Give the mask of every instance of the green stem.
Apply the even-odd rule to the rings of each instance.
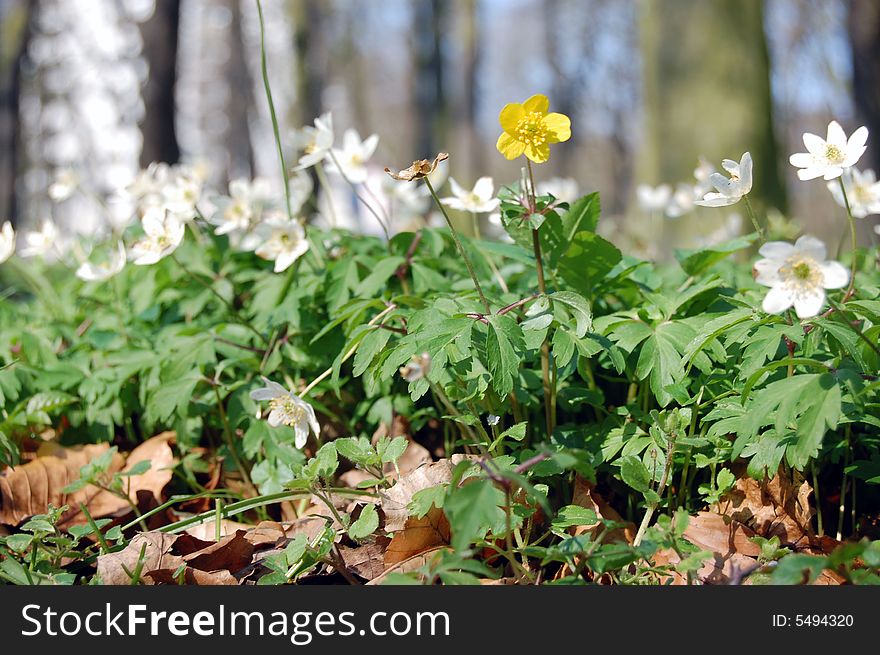
[[[849,286],[844,297],[846,299],[850,298],[853,294],[858,261],[857,254],[857,236],[855,220],[853,216],[850,204],[842,176],[838,178],[843,197],[848,219],[851,241],[851,266]]]
[[[541,346],[541,364],[547,438],[549,439],[555,428],[555,398],[554,387],[551,382],[550,365],[550,352],[549,343],[546,336]],[[536,268],[539,291],[542,295],[546,295],[546,287],[539,231],[533,228],[532,232],[533,250],[536,262]],[[526,159],[529,178],[528,200],[530,212],[534,213],[536,209],[535,185],[533,171],[530,160]]]
[[[338,225],[338,219],[332,192],[322,163],[319,162],[315,167],[317,176],[320,184],[327,198],[327,203],[329,210],[331,227],[336,228]]]
[[[455,243],[473,281],[476,289],[487,314],[491,314],[491,307],[484,294],[472,264],[463,247],[456,230],[443,205],[436,193],[428,177],[425,177],[424,180],[431,195],[442,214],[449,228]]]
[[[765,234],[758,221],[749,199],[748,194],[743,196],[747,212],[755,230],[762,242],[766,240]]]
[[[240,457],[237,451],[232,432],[219,391],[218,385],[214,383],[213,388],[223,428],[223,433],[226,444],[235,463],[243,479],[254,495],[258,497],[259,493],[252,481],[248,471],[243,461]]]
[[[296,220],[293,214],[290,192],[287,166],[285,162],[278,121],[268,75],[265,36],[265,26],[261,0],[255,0],[258,12],[260,31],[260,59],[262,79],[269,109],[275,143],[279,159],[281,178],[285,199],[286,212],[290,221]],[[318,268],[323,268],[324,263],[311,237],[308,233],[308,227],[304,226],[310,246],[309,250],[316,261]]]
[[[675,434],[670,434],[668,440],[668,452],[663,473],[657,491],[657,496],[662,498],[672,467],[676,436]],[[650,504],[646,512],[640,525],[633,543],[636,547],[640,544],[649,525],[652,517],[659,503],[655,502]]]

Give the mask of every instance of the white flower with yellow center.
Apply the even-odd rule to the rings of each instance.
[[[818,315],[825,302],[825,289],[838,289],[846,286],[849,280],[849,271],[837,261],[826,261],[826,247],[821,241],[811,236],[806,235],[799,238],[793,245],[786,242],[767,242],[758,251],[765,258],[756,262],[754,268],[756,282],[770,288],[763,302],[763,310],[772,314],[779,314],[793,306],[799,318],[803,319]]]
[[[0,229],[0,263],[7,261],[15,251],[16,243],[16,235],[10,221],[5,221]]]
[[[164,208],[150,207],[145,210],[142,220],[142,225],[145,236],[133,245],[130,253],[133,263],[137,265],[152,265],[174,252],[184,238],[185,226],[177,217],[168,212]]]
[[[494,211],[500,205],[500,200],[494,197],[494,185],[491,177],[480,177],[471,190],[464,189],[450,176],[449,180],[453,196],[444,198],[440,201],[445,205],[454,209],[474,213],[486,213]]]
[[[246,231],[259,219],[263,208],[268,203],[270,196],[270,186],[268,180],[261,178],[256,178],[252,181],[244,178],[239,178],[229,182],[229,197],[218,201],[219,207],[217,212],[212,218],[212,222],[216,225],[215,234],[221,235],[228,234],[234,231]]]
[[[258,401],[269,400],[269,413],[267,419],[268,424],[272,427],[283,425],[293,427],[295,432],[295,447],[299,449],[303,448],[307,442],[310,430],[318,437],[321,429],[316,417],[313,407],[291,391],[278,384],[264,377],[262,379],[266,386],[251,392],[249,397]]]
[[[302,170],[315,165],[323,161],[332,147],[334,140],[334,135],[332,123],[332,115],[328,112],[314,119],[314,126],[306,126],[294,133],[294,144],[297,149],[303,151],[294,170]]]
[[[803,134],[803,140],[808,152],[804,153],[796,153],[790,156],[790,163],[799,169],[797,173],[800,180],[809,180],[824,176],[825,181],[840,177],[844,170],[856,164],[866,149],[868,130],[863,126],[859,128],[848,138],[839,123],[833,121],[828,124],[826,139],[810,133]]]
[[[274,262],[274,273],[282,272],[288,268],[310,248],[302,225],[296,220],[291,221],[279,212],[272,212],[271,216],[259,226],[257,232],[262,238],[262,242],[254,251],[257,256]]]
[[[358,184],[364,183],[368,176],[367,163],[375,152],[378,145],[379,137],[375,134],[369,136],[362,141],[359,134],[355,129],[347,129],[343,136],[343,147],[339,149],[335,148],[331,149],[332,156],[331,161],[327,168],[328,171],[340,174],[347,178],[351,183]]]
[[[40,256],[45,259],[54,259],[58,256],[59,234],[57,227],[49,218],[44,219],[39,230],[29,232],[24,235],[25,244],[20,253],[24,257]]]
[[[835,201],[842,207],[846,208],[846,199],[849,202],[852,214],[856,218],[863,218],[869,215],[880,214],[880,185],[873,170],[869,169],[862,171],[852,167],[849,175],[843,175],[844,185],[846,192],[845,200],[838,181],[829,181],[827,185]]]
[[[86,261],[82,263],[76,272],[76,276],[85,281],[104,281],[116,275],[124,268],[126,261],[126,253],[124,245],[122,241],[118,241],[115,249],[111,250],[102,261],[94,262]]]
[[[753,162],[750,153],[746,152],[742,156],[740,162],[728,159],[722,160],[722,166],[729,176],[729,178],[717,172],[710,174],[709,181],[717,191],[705,193],[702,200],[695,201],[696,205],[711,207],[720,207],[733,205],[738,202],[751,191],[753,179]]]

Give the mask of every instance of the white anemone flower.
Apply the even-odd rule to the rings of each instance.
[[[57,254],[57,249],[59,237],[59,233],[57,227],[51,219],[46,218],[43,221],[39,230],[29,232],[24,235],[25,244],[20,253],[24,257],[40,256],[45,259],[53,259]]]
[[[124,268],[126,261],[126,253],[124,245],[122,241],[118,241],[115,249],[110,252],[104,260],[96,263],[86,261],[81,264],[76,272],[76,276],[85,281],[104,281],[116,275]]]
[[[332,147],[334,140],[334,135],[332,123],[332,115],[328,112],[314,119],[314,126],[306,126],[294,133],[294,144],[297,149],[303,151],[294,170],[302,170],[315,165],[323,161]]]
[[[185,226],[176,216],[159,207],[149,207],[145,211],[142,221],[142,226],[145,233],[144,238],[134,244],[131,249],[131,257],[135,265],[149,265],[154,264],[174,252],[183,240],[185,232]]]
[[[854,167],[850,171],[850,175],[843,175],[844,185],[852,214],[856,218],[862,218],[874,214],[880,214],[880,185],[873,170],[869,169],[861,171]],[[846,204],[839,182],[835,181],[828,181],[827,186],[837,204],[845,208]]]
[[[493,427],[498,425],[500,422],[500,416],[492,414],[489,414],[486,420],[488,425]]]
[[[163,187],[162,191],[164,208],[175,217],[178,221],[185,222],[192,220],[199,213],[198,204],[202,196],[202,181],[196,175],[181,171],[174,178],[173,182]]]
[[[221,205],[219,210],[212,218],[212,222],[216,225],[215,234],[222,235],[235,231],[247,231],[259,218],[263,207],[268,201],[270,197],[270,185],[267,179],[261,178],[256,178],[252,181],[245,178],[238,178],[229,182],[229,197],[217,202]]]
[[[444,198],[440,201],[445,205],[454,209],[474,213],[486,213],[494,211],[500,205],[500,200],[494,197],[494,184],[491,177],[482,177],[478,179],[472,190],[465,190],[451,176],[449,180],[453,196]]]
[[[260,257],[274,262],[274,272],[278,273],[287,269],[301,256],[308,251],[309,246],[304,229],[298,221],[290,219],[278,212],[273,212],[271,216],[259,226],[258,230],[263,239],[262,243],[254,250],[255,254]]]
[[[640,209],[644,212],[648,213],[661,212],[665,210],[672,196],[672,188],[665,183],[655,187],[647,184],[639,184],[636,189],[637,202]]]
[[[0,264],[6,261],[11,257],[15,250],[16,244],[16,235],[14,230],[10,221],[5,221],[0,229]]]
[[[263,381],[266,386],[251,392],[249,397],[258,401],[268,400],[270,409],[267,419],[268,424],[272,427],[283,425],[293,427],[295,432],[295,447],[299,449],[303,448],[307,442],[310,430],[318,437],[321,429],[312,406],[294,393],[289,391],[279,384],[263,377]]]
[[[803,319],[818,315],[825,302],[825,289],[837,289],[846,286],[849,281],[849,271],[839,262],[826,260],[826,248],[823,242],[809,235],[803,235],[793,245],[786,242],[767,242],[758,251],[764,258],[755,263],[756,282],[770,288],[763,302],[763,310],[772,314],[779,314],[793,306],[799,318]]]
[[[823,139],[815,134],[807,133],[803,134],[803,140],[808,152],[791,154],[790,163],[799,169],[797,173],[800,180],[809,180],[824,176],[825,181],[840,177],[844,170],[856,164],[866,149],[868,130],[863,126],[859,128],[848,138],[839,123],[831,120],[827,129],[827,137]]]
[[[753,178],[753,161],[749,152],[744,152],[739,163],[733,160],[728,159],[722,160],[722,166],[728,174],[729,178],[718,172],[712,173],[709,177],[709,181],[717,191],[705,193],[703,199],[695,201],[696,205],[711,207],[720,207],[733,205],[738,202],[751,191]]]
[[[373,134],[362,140],[357,130],[348,128],[343,135],[343,145],[341,149],[331,148],[332,159],[327,168],[328,172],[332,172],[340,174],[347,178],[351,183],[358,184],[364,183],[368,176],[367,163],[376,151],[379,140],[378,135]]]
[[[58,172],[54,180],[50,185],[48,189],[48,194],[51,200],[55,202],[61,202],[71,197],[79,185],[79,180],[77,175],[70,169],[64,169]]]

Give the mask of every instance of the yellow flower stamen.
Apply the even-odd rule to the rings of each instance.
[[[544,115],[538,112],[531,112],[519,120],[515,129],[518,139],[524,143],[536,146],[544,144],[547,139],[547,128],[544,122]]]
[[[838,163],[842,162],[844,158],[843,154],[839,148],[835,145],[827,144],[826,149],[825,156],[828,161],[834,163]]]
[[[304,419],[304,411],[303,407],[296,403],[293,398],[288,395],[274,397],[270,402],[270,412],[278,412],[281,418],[281,423],[288,426],[292,426],[300,422]]]

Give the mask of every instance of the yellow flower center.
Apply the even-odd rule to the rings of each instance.
[[[515,129],[515,133],[518,140],[524,143],[539,146],[544,144],[547,139],[547,128],[544,121],[544,115],[539,112],[531,112],[519,120]]]
[[[289,395],[274,397],[270,402],[270,411],[277,411],[281,416],[281,422],[285,425],[291,426],[301,422],[304,417],[304,409]]]
[[[839,163],[843,161],[843,154],[839,148],[834,145],[828,144],[826,147],[826,151],[825,156],[828,161],[832,163]]]
[[[818,267],[812,259],[805,258],[796,256],[788,260],[780,269],[780,273],[782,277],[790,286],[806,290],[818,289],[822,287],[823,279],[823,275]]]

